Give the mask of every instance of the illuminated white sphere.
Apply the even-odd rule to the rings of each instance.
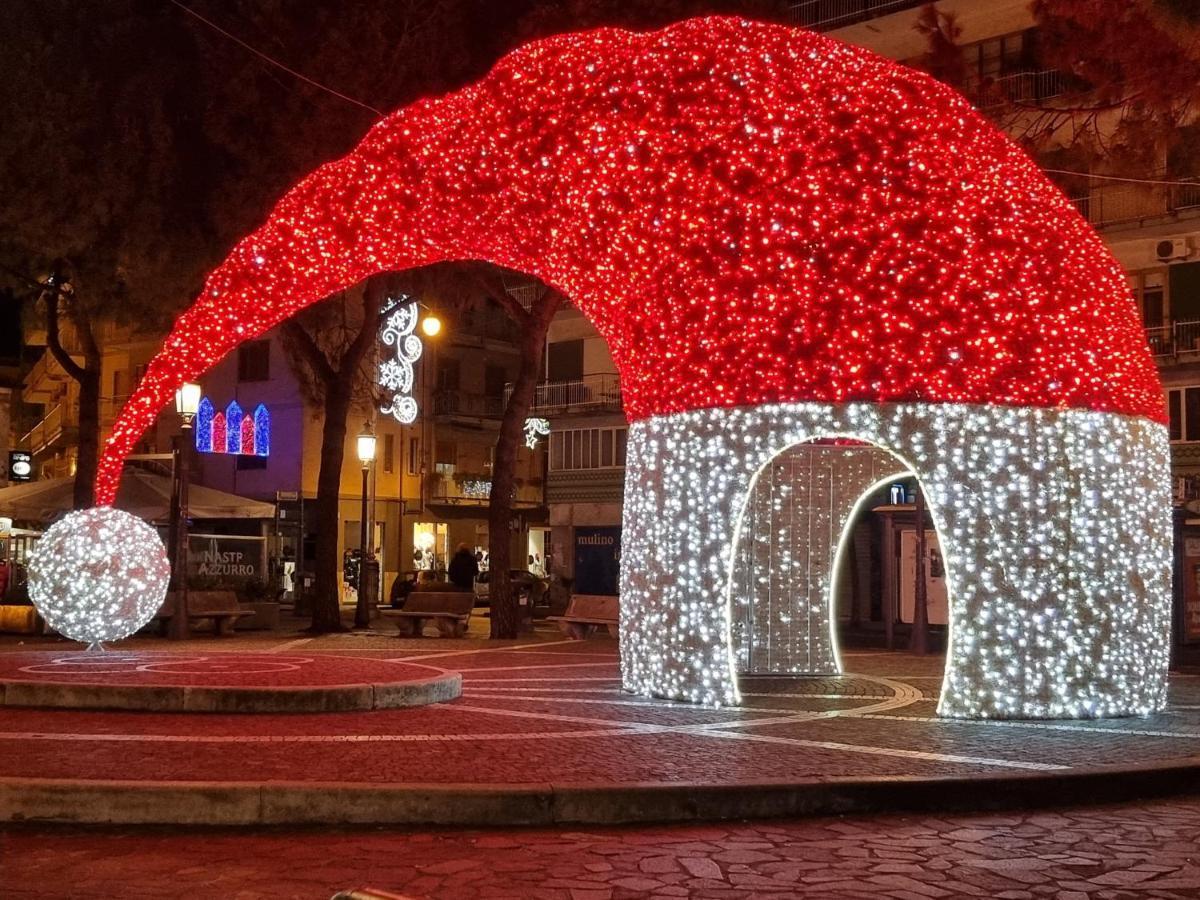
[[[29,589],[32,602],[52,629],[68,638],[92,644],[121,639],[138,630],[154,616],[164,601],[169,578],[169,564],[164,546],[154,528],[134,515],[109,507],[97,507],[69,513],[47,530],[34,547],[29,563]]]

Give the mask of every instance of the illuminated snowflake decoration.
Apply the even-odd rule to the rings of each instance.
[[[415,331],[419,315],[419,307],[416,301],[401,304],[389,314],[381,331],[381,339],[384,344],[395,349],[395,357],[380,363],[378,374],[378,382],[384,389],[393,393],[392,402],[381,407],[381,412],[392,415],[400,424],[412,424],[418,415],[418,404],[411,394],[414,380],[414,364],[422,356],[423,346]]]
[[[49,528],[35,546],[29,564],[30,599],[51,628],[63,636],[95,646],[102,641],[116,641],[137,631],[159,611],[165,597],[170,573],[168,560],[161,540],[153,527],[127,512],[104,506],[70,513]]]
[[[547,419],[534,417],[526,418],[524,425],[525,446],[530,449],[535,449],[538,444],[540,438],[547,437],[551,431],[551,426]]]
[[[755,472],[788,445],[833,433],[871,443],[900,459],[924,484],[945,553],[951,612],[950,650],[939,710],[954,716],[1087,716],[1147,711],[1162,704],[1170,592],[1169,468],[1162,387],[1121,267],[1087,223],[1025,153],[950,88],[923,74],[817,33],[734,18],[710,16],[639,34],[611,28],[557,36],[516,49],[473,86],[397,110],[382,119],[353,151],[304,178],[206,280],[203,295],[183,314],[115,424],[97,475],[97,498],[112,502],[125,458],[183,381],[195,380],[226,354],[320,299],[380,273],[457,260],[483,260],[536,277],[562,291],[605,337],[618,370],[629,431],[622,569],[622,674],[626,689],[717,704],[738,700],[731,623],[734,545]],[[417,359],[414,308],[387,324],[400,363]],[[399,392],[386,411],[407,422],[417,415],[413,397]],[[818,573],[804,587],[810,609],[828,585]],[[813,655],[826,670],[836,663],[835,647]],[[229,430],[216,412],[213,444]],[[817,617],[810,634],[830,634]]]

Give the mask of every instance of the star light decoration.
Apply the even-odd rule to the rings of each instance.
[[[375,274],[450,260],[482,259],[536,276],[569,296],[609,342],[631,422],[622,582],[623,678],[628,689],[707,702],[736,701],[728,606],[735,507],[768,426],[807,440],[808,427],[780,425],[770,417],[793,407],[828,423],[887,410],[887,428],[837,432],[878,444],[906,460],[934,494],[944,524],[959,503],[1008,562],[970,539],[965,518],[944,532],[954,621],[942,710],[955,715],[1082,715],[1144,710],[1161,702],[1169,557],[1163,508],[1167,479],[1163,392],[1121,269],[1095,233],[1026,155],[952,90],[923,74],[813,32],[714,16],[641,34],[606,28],[540,40],[509,53],[482,81],[444,97],[421,101],[384,117],[353,152],[305,177],[207,279],[202,297],[180,319],[115,425],[100,467],[96,492],[103,503],[114,496],[124,459],[181,382],[195,379],[229,351],[310,304]],[[976,476],[1009,460],[1017,472],[1002,490]],[[1112,499],[1114,483],[1130,485],[1123,512]],[[667,499],[668,487],[684,489],[691,507]],[[1085,537],[1063,537],[1064,522]]]
[[[67,638],[87,643],[90,649],[100,649],[100,642],[123,639],[145,625],[159,611],[166,594],[171,569],[161,540],[153,527],[130,513],[105,506],[71,512],[50,527],[35,544],[29,562],[29,597],[50,628]]]
[[[525,446],[531,450],[536,448],[540,438],[544,437],[548,437],[551,432],[551,427],[549,422],[546,418],[530,417],[525,420],[524,426],[525,442]]]
[[[399,303],[388,315],[381,330],[381,340],[386,346],[395,346],[395,357],[381,362],[378,372],[378,383],[393,394],[392,402],[379,408],[382,413],[392,415],[400,424],[412,424],[418,415],[418,405],[412,393],[414,378],[414,364],[422,356],[423,348],[422,341],[415,333],[419,315],[419,306],[416,301],[404,302]],[[394,300],[389,302],[389,308],[399,301]]]

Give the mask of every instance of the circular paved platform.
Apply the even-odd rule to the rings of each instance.
[[[438,667],[368,658],[270,653],[140,651],[136,652],[61,651],[0,653],[0,705],[11,707],[45,707],[75,709],[135,710],[161,712],[316,713],[381,710],[449,701],[460,695],[461,675]]]
[[[892,809],[990,809],[1120,800],[1157,794],[1200,792],[1200,677],[1178,672],[1171,683],[1171,709],[1148,718],[1050,722],[982,722],[938,719],[934,714],[942,660],[881,653],[846,653],[846,676],[747,682],[743,707],[710,709],[621,693],[614,641],[603,637],[580,643],[548,640],[503,647],[482,642],[422,641],[347,636],[284,646],[281,654],[247,654],[246,659],[301,658],[368,666],[451,666],[463,675],[461,698],[415,709],[283,715],[195,715],[32,709],[6,709],[0,727],[0,820],[186,824],[539,824],[709,820]]]

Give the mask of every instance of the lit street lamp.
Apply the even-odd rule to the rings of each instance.
[[[174,564],[172,572],[176,602],[169,629],[169,638],[179,640],[189,637],[187,572],[188,566],[188,489],[190,474],[190,456],[193,442],[192,423],[198,411],[202,390],[200,385],[188,382],[176,390],[175,407],[180,419],[180,433],[174,437],[174,476],[173,480],[170,539]]]
[[[434,337],[441,333],[442,327],[442,322],[435,313],[430,312],[421,320],[421,327],[423,334],[427,337]]]
[[[370,618],[365,588],[366,584],[367,555],[368,551],[368,477],[371,464],[375,458],[377,439],[368,422],[357,438],[357,455],[362,465],[362,483],[360,551],[355,618],[355,627],[363,629],[369,628]]]

